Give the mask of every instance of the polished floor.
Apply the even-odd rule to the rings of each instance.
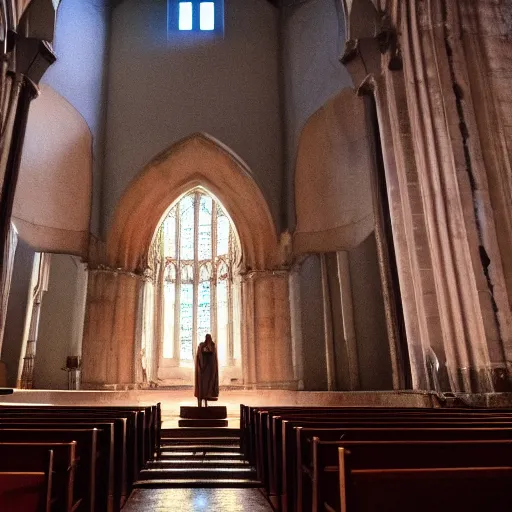
[[[200,512],[204,511],[213,512],[272,512],[271,507],[259,489],[237,489],[215,488],[208,489],[192,488],[185,489],[134,489],[122,512]]]

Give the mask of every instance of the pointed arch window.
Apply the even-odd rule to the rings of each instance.
[[[203,340],[206,333],[212,333],[218,347],[220,365],[230,365],[235,357],[233,338],[233,276],[239,251],[237,237],[230,220],[220,203],[203,189],[195,189],[184,196],[171,208],[160,226],[158,236],[161,259],[164,263],[162,275],[164,329],[163,334],[162,353],[163,359],[173,359],[186,367],[193,362],[196,347]]]

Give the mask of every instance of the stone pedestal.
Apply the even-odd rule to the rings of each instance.
[[[207,428],[216,427],[228,427],[227,414],[227,410],[226,406],[212,406],[204,407],[182,406],[180,408],[180,414],[179,427],[203,427]]]

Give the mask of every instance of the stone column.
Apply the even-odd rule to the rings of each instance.
[[[344,60],[359,90],[373,93],[376,100],[400,285],[414,387],[433,387],[433,376],[426,376],[426,355],[433,352],[440,363],[439,381],[443,390],[474,392],[510,389],[510,363],[512,355],[511,301],[509,279],[512,224],[512,188],[510,184],[510,147],[507,138],[512,101],[506,85],[510,71],[512,5],[508,3],[436,0],[401,1],[383,4],[387,12],[378,13],[369,0],[359,0],[345,4],[349,40]],[[356,5],[365,7],[375,16],[362,16]]]
[[[38,336],[41,311],[41,305],[44,293],[48,290],[48,283],[49,279],[51,255],[46,253],[35,254],[37,258],[33,270],[32,281],[35,285],[32,291],[32,300],[27,306],[27,320],[29,319],[28,337],[23,348],[24,356],[21,365],[21,372],[17,383],[17,387],[23,389],[32,389],[34,386],[33,378]]]
[[[9,253],[7,249],[10,243],[11,231],[11,217],[28,117],[30,103],[38,94],[37,85],[47,69],[56,59],[51,47],[55,23],[55,13],[60,1],[41,0],[30,2],[1,2],[0,7],[2,21],[3,43],[0,49],[0,270],[0,318],[5,318],[6,313],[7,299],[5,295],[10,289]],[[4,330],[0,328],[0,349]]]
[[[2,269],[1,284],[2,288],[0,292],[0,355],[2,351],[2,345],[5,327],[8,302],[15,256],[18,239],[16,228],[12,224],[4,248],[4,256]]]
[[[352,295],[352,288],[348,255],[347,251],[341,251],[336,253],[337,259],[337,265],[341,302],[341,307],[343,322],[343,333],[347,356],[348,367],[350,387],[351,391],[360,389],[359,367],[355,326]]]
[[[288,271],[270,271],[253,272],[245,277],[242,290],[245,316],[243,325],[244,333],[243,347],[244,367],[244,377],[246,384],[256,387],[274,388],[281,389],[286,388],[297,389],[297,381],[294,375],[293,355],[291,339],[291,331]]]
[[[294,380],[297,380],[299,390],[304,389],[304,380],[303,349],[303,342],[301,322],[301,297],[299,273],[298,268],[295,268],[290,271],[289,284],[290,318],[292,352],[293,370]]]
[[[140,359],[140,354],[134,353],[140,344],[136,341],[140,299],[145,283],[144,276],[114,270],[100,269],[89,270],[87,302],[82,353],[82,381],[84,389],[128,389],[137,387],[135,365],[135,361]]]

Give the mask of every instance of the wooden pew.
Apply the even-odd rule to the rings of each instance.
[[[504,434],[500,433],[506,428],[512,428],[512,422],[500,424],[491,422],[483,423],[459,423],[451,421],[445,422],[422,422],[416,421],[412,423],[402,422],[399,417],[396,422],[366,422],[362,423],[354,422],[345,422],[343,427],[335,428],[335,424],[323,423],[304,423],[293,427],[294,435],[288,437],[286,447],[283,447],[281,487],[281,501],[283,505],[283,510],[293,510],[293,500],[290,504],[290,499],[296,489],[301,489],[304,484],[302,469],[303,465],[303,459],[306,449],[311,449],[309,445],[305,445],[300,435],[304,436],[303,430],[309,428],[309,436],[322,432],[322,438],[335,437],[342,440],[347,434],[356,438],[364,436],[365,429],[379,430],[383,431],[381,435],[382,439],[389,439],[394,433],[388,434],[384,430],[409,430],[418,429],[428,431],[425,435],[429,437],[444,434],[446,438],[453,438],[454,435],[444,431],[454,430],[463,431],[470,429],[486,429],[491,438],[502,439],[504,435],[508,440],[509,431]],[[475,430],[473,436],[477,439],[486,434]],[[405,438],[420,434],[410,434],[404,433]],[[435,434],[436,430],[440,430],[441,434]],[[461,433],[463,439],[467,434]],[[368,430],[366,435],[370,435]]]
[[[512,467],[510,463],[512,452],[512,441],[492,441],[354,442],[337,443],[337,463],[333,466],[322,458],[322,448],[330,448],[325,442],[315,441],[316,462],[313,476],[313,489],[311,506],[306,502],[297,509],[317,512],[321,510],[351,512],[380,510],[397,512],[434,510],[444,512],[456,510],[472,511],[491,510],[503,510],[510,499],[510,487],[512,483]],[[329,460],[333,450],[327,450]]]
[[[0,511],[5,512],[51,512],[51,489],[48,484],[49,480],[49,473],[43,472],[0,472]]]
[[[52,496],[52,510],[60,512],[73,512],[78,509],[80,502],[75,500],[73,494],[75,474],[75,469],[77,461],[76,452],[76,441],[66,443],[0,443],[0,472],[44,472],[48,465],[48,460],[50,449],[53,453]]]
[[[275,484],[283,502],[283,510],[288,510],[287,505],[290,496],[294,496],[292,490],[302,485],[302,475],[301,471],[304,454],[307,447],[304,443],[302,436],[308,433],[312,438],[313,434],[319,435],[322,431],[321,437],[336,437],[340,439],[349,434],[354,437],[358,436],[357,431],[364,432],[364,429],[381,430],[410,430],[417,429],[434,431],[480,429],[486,429],[491,438],[500,438],[508,436],[509,430],[504,434],[499,433],[512,427],[512,421],[500,423],[492,422],[475,422],[463,423],[455,421],[424,422],[416,421],[412,422],[401,421],[397,416],[396,421],[378,422],[345,421],[340,423],[318,422],[283,422],[283,444],[281,448],[281,465],[279,469],[281,477]],[[382,438],[388,438],[391,434],[383,433]],[[475,438],[479,438],[478,430],[475,430]],[[416,434],[404,434],[404,436],[413,436]],[[444,436],[451,437],[448,431]]]
[[[100,512],[114,512],[114,483],[111,473],[111,446],[110,439],[100,430],[96,428],[84,429],[82,425],[70,424],[57,425],[53,424],[40,424],[36,425],[29,423],[9,424],[7,429],[0,422],[0,442],[21,442],[25,443],[38,442],[65,442],[76,441],[77,445],[76,455],[78,460],[76,468],[74,494],[75,499],[80,501],[79,511]]]
[[[52,485],[53,469],[53,450],[48,450],[47,457],[47,464],[43,471],[37,472],[0,472],[0,509],[3,512],[51,512]]]
[[[41,407],[23,406],[14,408],[6,407],[0,407],[0,420],[7,418],[24,418],[29,416],[33,418],[59,418],[55,421],[65,422],[69,421],[93,423],[114,423],[115,436],[118,441],[115,448],[115,460],[123,460],[121,470],[124,474],[123,483],[125,481],[123,495],[128,495],[134,482],[137,478],[141,467],[138,455],[138,448],[141,443],[141,433],[138,428],[138,413],[134,411],[110,410],[106,408],[88,409],[79,408],[75,409],[50,409],[46,406]]]
[[[393,414],[398,411],[402,414],[407,414],[420,416],[425,415],[431,415],[437,417],[442,416],[465,415],[469,414],[474,415],[487,415],[491,412],[487,409],[456,409],[452,408],[446,409],[406,408],[365,407],[361,408],[357,407],[297,407],[293,406],[265,407],[250,407],[241,405],[241,446],[245,449],[245,453],[249,460],[253,461],[250,455],[254,455],[255,447],[251,445],[251,440],[254,441],[255,430],[264,430],[266,422],[265,417],[269,414],[284,414],[288,415],[292,414],[305,415],[303,414],[316,415],[325,412],[330,414],[336,411],[344,413],[357,413],[361,415],[365,414],[371,416],[378,414]],[[494,410],[493,414],[511,414],[510,410],[501,409],[498,411]]]
[[[97,428],[99,432],[99,439],[100,443],[98,448],[102,454],[97,478],[99,482],[98,491],[103,492],[102,499],[108,496],[108,501],[113,503],[108,507],[116,510],[120,509],[128,497],[133,481],[132,477],[127,478],[126,440],[125,432],[126,424],[124,418],[100,418],[65,415],[54,414],[50,417],[47,412],[43,415],[35,414],[22,414],[18,413],[0,416],[0,429],[11,428],[28,428],[32,425],[47,429],[63,429],[74,430],[84,428]]]
[[[0,418],[4,412],[11,411],[25,412],[46,411],[50,410],[64,412],[71,412],[77,415],[81,414],[85,415],[89,414],[95,416],[109,416],[116,415],[127,418],[127,423],[129,450],[129,457],[133,456],[136,460],[136,464],[133,468],[133,475],[136,479],[139,472],[147,461],[153,457],[154,449],[157,441],[160,437],[160,425],[158,422],[159,410],[158,406],[136,406],[132,407],[124,406],[85,406],[81,405],[75,406],[59,406],[35,405],[11,406],[8,404],[0,404]],[[134,444],[133,449],[131,445],[132,440]]]
[[[344,426],[356,428],[369,427],[372,422],[374,426],[393,425],[399,427],[400,423],[405,427],[413,428],[420,426],[418,417],[413,419],[407,415],[403,417],[396,413],[388,416],[378,415],[374,418],[359,417],[353,413],[340,416],[334,413],[324,416],[318,415],[316,421],[310,418],[292,417],[285,416],[284,420],[280,417],[274,417],[275,422],[282,428],[274,428],[272,442],[266,442],[267,456],[260,455],[260,459],[264,462],[257,464],[262,478],[270,495],[279,495],[281,490],[280,480],[286,461],[293,460],[295,447],[292,429],[302,425],[307,426],[315,426],[327,428],[336,428]],[[448,421],[454,424],[461,419],[445,417],[445,421],[436,422],[420,423],[425,426],[442,427]],[[506,426],[505,422],[502,426]]]
[[[376,510],[384,512],[408,512],[412,510],[416,512],[451,512],[462,509],[466,512],[479,512],[485,510],[500,510],[510,500],[509,491],[512,480],[512,468],[447,468],[380,470],[357,470],[340,475],[340,496],[334,498],[327,496],[323,506],[327,512],[372,512]]]
[[[153,406],[98,406],[76,406],[18,405],[0,404],[0,430],[11,430],[10,436],[14,438],[18,435],[6,426],[25,430],[34,425],[44,425],[45,429],[58,430],[61,426],[63,431],[71,428],[73,424],[75,429],[82,427],[98,427],[99,433],[108,427],[115,429],[111,445],[115,456],[107,457],[108,462],[102,462],[97,466],[106,471],[99,480],[100,485],[109,490],[107,493],[110,504],[104,509],[95,499],[96,492],[90,494],[90,498],[80,502],[82,510],[119,510],[126,499],[139,472],[147,461],[159,452],[161,433],[161,413],[160,404]],[[114,498],[112,494],[112,485],[104,485],[111,480],[109,467],[115,469]],[[88,451],[89,461],[92,453]],[[87,481],[91,482],[90,474]],[[85,446],[83,441],[79,444]]]
[[[411,421],[420,420],[426,421],[429,419],[447,421],[456,421],[468,418],[467,413],[453,412],[446,411],[440,414],[432,413],[423,414],[415,411],[396,409],[391,410],[387,409],[383,410],[379,409],[375,411],[346,409],[334,409],[330,408],[317,410],[313,412],[305,411],[288,411],[284,412],[264,411],[259,413],[261,417],[258,435],[262,438],[258,440],[259,445],[266,449],[266,460],[274,464],[275,452],[273,445],[276,438],[279,440],[282,430],[280,421],[284,418],[289,419],[294,418],[298,420],[302,419],[310,421],[319,421],[324,418],[328,421],[339,421],[344,418],[382,418],[397,419],[399,416]],[[487,419],[493,417],[497,422],[497,418],[501,418],[505,421],[512,417],[510,414],[502,413],[472,413],[470,417],[472,421],[477,418]],[[261,459],[261,447],[259,451]],[[266,440],[262,437],[266,435]]]
[[[322,417],[334,422],[345,421],[350,416],[361,417],[359,425],[364,425],[365,420],[374,416],[379,416],[382,420],[386,417],[396,419],[398,413],[414,423],[409,426],[417,426],[415,422],[423,418],[436,420],[459,421],[465,418],[489,418],[498,415],[507,420],[511,419],[508,411],[498,411],[480,410],[476,411],[447,409],[443,410],[367,408],[362,409],[356,408],[266,408],[271,410],[252,409],[241,406],[241,413],[242,440],[247,454],[248,446],[257,438],[257,449],[253,449],[256,453],[256,460],[260,478],[266,482],[269,493],[277,490],[271,486],[277,475],[277,487],[279,487],[279,474],[274,465],[283,459],[290,461],[294,455],[284,454],[281,460],[263,432],[267,427],[267,437],[269,433],[270,418],[273,413],[291,415],[314,415],[315,420],[319,422]],[[253,437],[252,441],[247,439],[248,431]],[[340,417],[333,419],[337,411]],[[268,465],[261,467],[262,462]]]

